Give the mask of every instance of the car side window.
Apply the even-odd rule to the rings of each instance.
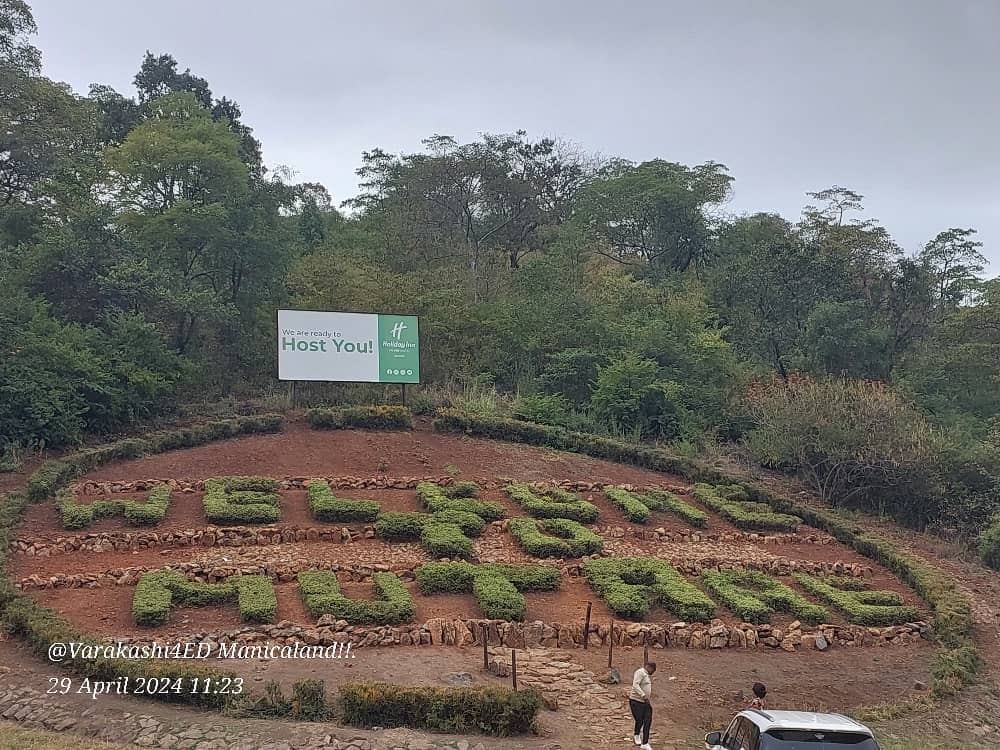
[[[746,743],[747,734],[748,734],[747,726],[749,722],[739,716],[735,721],[732,728],[732,733],[730,743],[725,745],[726,750],[748,750]]]
[[[745,750],[759,750],[760,742],[760,731],[756,724],[750,721],[747,721],[747,732],[746,737],[743,741]]]
[[[738,719],[734,719],[727,729],[723,737],[722,746],[727,750],[739,750],[739,746],[736,744],[737,738],[737,732],[739,727],[739,723]]]

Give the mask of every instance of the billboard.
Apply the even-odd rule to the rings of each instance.
[[[404,383],[420,383],[418,321],[416,316],[292,310],[279,310],[277,316],[278,380]]]

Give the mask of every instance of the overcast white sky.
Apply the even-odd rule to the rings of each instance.
[[[769,210],[797,218],[807,192],[838,184],[862,192],[869,215],[881,219],[908,253],[950,226],[978,228],[995,276],[1000,267],[1000,0],[697,0],[557,0],[356,0],[170,0],[31,0],[46,74],[84,93],[91,82],[107,83],[127,94],[145,51],[168,52],[208,81],[215,95],[236,99],[263,146],[268,165],[289,165],[301,180],[323,182],[338,202],[354,194],[361,151],[377,146],[393,152],[417,150],[421,139],[436,132],[471,140],[479,133],[526,129],[531,136],[552,135],[570,139],[588,151],[640,160],[658,157],[691,164],[713,159],[728,165],[736,180],[730,212]]]

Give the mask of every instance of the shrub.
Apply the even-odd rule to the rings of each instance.
[[[88,504],[78,504],[71,492],[65,491],[58,496],[56,504],[59,510],[64,528],[73,530],[85,528],[101,518],[123,516],[130,526],[150,526],[159,523],[164,517],[169,507],[171,491],[167,484],[159,484],[151,490],[148,500],[142,503],[131,500],[98,500]]]
[[[801,518],[787,514],[774,512],[770,506],[765,503],[757,503],[740,500],[738,495],[732,497],[732,487],[716,487],[699,483],[694,487],[694,495],[698,500],[714,510],[739,528],[746,530],[762,531],[775,530],[793,532],[802,522]],[[726,491],[731,496],[725,496]]]
[[[824,380],[796,377],[787,381],[759,385],[748,392],[745,401],[755,428],[746,436],[747,446],[764,465],[798,471],[814,491],[829,503],[854,505],[883,513],[886,493],[899,498],[898,506],[891,509],[898,517],[907,518],[916,510],[910,496],[900,497],[898,489],[923,474],[934,453],[931,430],[924,416],[884,383],[835,378]],[[917,523],[924,519],[908,518]]]
[[[381,510],[379,504],[370,500],[354,500],[335,497],[327,481],[317,480],[309,483],[307,490],[307,498],[311,514],[317,520],[327,522],[371,522],[375,520]]]
[[[723,604],[748,623],[768,623],[772,612],[776,611],[789,612],[798,619],[811,624],[818,624],[827,620],[827,613],[824,608],[810,602],[799,593],[762,572],[750,570],[717,572],[703,571],[702,579],[709,590],[719,597]]]
[[[375,601],[350,599],[342,595],[336,575],[330,571],[305,571],[298,574],[299,588],[307,609],[315,617],[327,614],[354,624],[392,625],[411,621],[415,615],[415,607],[412,597],[401,580],[391,572],[375,573],[372,578],[377,597]]]
[[[473,541],[465,535],[460,527],[454,524],[438,522],[431,517],[422,527],[420,541],[433,557],[464,558],[471,558],[473,549]]]
[[[635,523],[645,524],[649,518],[650,508],[637,496],[633,493],[617,487],[606,487],[605,493],[615,506],[619,508],[628,520]]]
[[[595,418],[627,434],[635,434],[643,438],[674,439],[680,435],[685,424],[690,419],[679,395],[679,384],[660,379],[658,362],[629,355],[599,368],[591,403]]]
[[[501,520],[505,515],[504,507],[496,503],[478,500],[474,496],[479,488],[472,482],[459,482],[449,488],[445,488],[430,482],[422,482],[417,485],[417,495],[425,507],[432,512],[455,510],[474,514],[488,521]]]
[[[564,397],[558,394],[530,394],[519,397],[515,403],[513,416],[517,419],[535,423],[551,425],[565,425],[569,419],[568,405]]]
[[[203,501],[204,508],[207,518],[212,522],[225,525],[236,525],[266,523],[274,523],[281,517],[280,498],[277,492],[279,485],[277,481],[263,477],[223,477],[206,480]]]
[[[839,588],[835,579],[830,578],[824,579],[804,574],[795,574],[795,579],[803,588],[827,602],[843,612],[851,623],[867,626],[896,625],[914,621],[919,618],[919,613],[914,607],[903,604],[902,597],[894,592],[858,590],[852,587],[845,589]]]
[[[1000,570],[1000,513],[994,519],[992,523],[982,534],[979,539],[979,552],[986,564],[996,569]]]
[[[540,521],[524,518],[514,518],[509,523],[510,533],[523,549],[531,555],[538,558],[553,557],[561,558],[586,556],[600,552],[604,546],[601,537],[579,523],[566,519],[544,519]]]
[[[583,349],[565,349],[552,354],[539,378],[540,387],[548,393],[559,394],[576,407],[584,407],[591,399],[592,385],[597,377],[599,367],[604,361],[604,357],[594,352]]]
[[[461,510],[448,509],[429,514],[430,522],[455,525],[466,535],[470,537],[479,537],[486,528],[486,521],[477,514]]]
[[[409,409],[403,406],[365,406],[336,409],[312,409],[307,414],[308,421],[314,429],[350,429],[355,428],[375,430],[399,430],[412,429],[412,415]]]
[[[556,487],[547,487],[538,491],[524,483],[511,483],[505,489],[506,493],[521,506],[526,513],[537,518],[562,518],[584,523],[592,523],[598,518],[599,512],[596,506],[583,500],[579,496]]]
[[[617,615],[630,619],[639,620],[647,614],[651,607],[657,605],[688,621],[708,622],[715,613],[715,603],[702,592],[683,578],[677,570],[664,561],[645,558],[602,558],[585,562],[583,566],[584,575],[590,584]]]
[[[524,620],[526,606],[522,594],[531,591],[547,591],[557,589],[561,581],[561,575],[558,569],[541,566],[521,566],[501,564],[484,564],[476,565],[465,562],[427,563],[416,570],[417,581],[423,593],[429,595],[436,593],[474,593],[481,611],[487,618],[507,620]]]
[[[673,493],[665,490],[651,490],[642,497],[642,501],[650,510],[659,511],[668,511],[678,516],[690,525],[697,528],[707,528],[709,518],[707,514],[686,502]]]
[[[375,531],[378,536],[388,541],[411,541],[419,539],[423,526],[430,517],[429,514],[413,512],[382,512],[377,518],[375,525]]]
[[[309,679],[294,682],[292,686],[292,694],[290,716],[293,720],[310,721],[324,721],[329,717],[330,711],[326,698],[325,684],[322,680]]]
[[[139,580],[133,596],[132,614],[137,626],[158,626],[166,623],[171,606],[184,606],[195,607],[237,601],[242,619],[247,622],[260,623],[273,622],[276,616],[277,604],[275,592],[271,580],[263,576],[247,575],[234,577],[223,583],[202,583],[188,580],[183,574],[171,569],[145,572]]]
[[[149,433],[144,438],[131,438],[76,452],[55,460],[46,461],[29,479],[27,487],[28,499],[35,502],[55,496],[59,489],[76,477],[112,461],[137,458],[144,455],[160,453],[179,448],[191,447],[243,435],[276,432],[282,430],[283,416],[267,414],[250,417],[209,422],[173,430]]]
[[[458,688],[408,687],[384,683],[365,682],[344,684],[339,691],[340,711],[346,724],[362,727],[404,727],[454,733],[479,733],[495,736],[507,736],[525,734],[531,730],[542,703],[541,695],[537,690],[515,691],[493,687]]]

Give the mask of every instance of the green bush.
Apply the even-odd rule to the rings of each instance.
[[[416,489],[418,497],[426,508],[433,512],[452,510],[475,514],[487,521],[494,521],[502,519],[505,515],[504,507],[496,503],[482,501],[475,498],[478,488],[473,482],[459,482],[449,487],[445,488],[430,482],[420,482]]]
[[[653,489],[642,496],[642,501],[650,510],[671,512],[681,518],[690,525],[697,528],[704,528],[708,527],[709,515],[686,502],[670,491]]]
[[[993,568],[1000,570],[1000,513],[994,519],[992,523],[982,534],[979,539],[979,552],[986,564]]]
[[[458,688],[410,687],[376,682],[343,684],[339,691],[340,712],[346,724],[361,727],[401,727],[451,733],[478,733],[495,736],[524,735],[533,729],[536,716],[542,704],[541,695],[537,690],[515,691],[493,687]]]
[[[706,587],[720,599],[725,606],[744,620],[751,623],[769,623],[771,613],[777,611],[790,613],[798,619],[810,624],[818,624],[826,621],[828,616],[824,608],[809,601],[799,593],[762,572],[750,570],[717,572],[703,571],[702,578]]]
[[[523,592],[556,590],[562,581],[559,569],[542,566],[521,566],[502,564],[474,564],[466,562],[450,562],[446,563],[427,563],[416,570],[417,583],[425,595],[440,593],[474,593],[481,611],[489,619],[524,620],[526,607]]]
[[[583,566],[584,575],[590,584],[616,614],[627,619],[642,620],[653,606],[660,606],[687,621],[708,622],[714,615],[716,604],[702,592],[683,578],[679,572],[664,561],[646,558],[602,558],[585,562]]]
[[[471,558],[473,549],[473,541],[465,535],[460,527],[454,524],[434,521],[433,515],[422,527],[420,541],[432,556],[436,557],[459,558]]]
[[[225,525],[235,525],[273,523],[279,520],[281,513],[278,481],[263,477],[223,477],[206,480],[203,501],[204,508],[207,518],[214,523]]]
[[[605,494],[612,502],[625,516],[630,522],[645,524],[649,518],[650,508],[635,494],[618,487],[605,487]]]
[[[169,569],[145,572],[140,578],[133,596],[132,614],[137,626],[158,626],[166,623],[172,606],[198,607],[237,601],[242,619],[247,622],[258,623],[274,622],[276,615],[277,603],[273,585],[268,577],[252,575],[236,576],[223,583],[202,583],[188,580],[183,574]]]
[[[159,484],[151,490],[148,500],[142,503],[131,500],[98,500],[88,504],[78,504],[72,493],[65,491],[59,494],[56,504],[60,512],[62,522],[64,529],[75,530],[85,528],[100,519],[123,515],[129,526],[152,526],[162,521],[169,507],[171,491],[167,484]]]
[[[307,498],[311,514],[317,520],[327,522],[363,522],[367,523],[375,521],[380,511],[379,503],[369,500],[355,500],[335,497],[327,481],[321,480],[316,480],[309,483],[307,489]]]
[[[345,597],[341,592],[336,574],[330,571],[305,571],[298,574],[298,582],[303,601],[314,618],[327,614],[354,624],[392,625],[412,621],[415,615],[415,607],[412,597],[401,580],[393,573],[374,573],[373,584],[377,596],[377,600],[355,600]]]
[[[536,518],[562,518],[576,521],[580,523],[592,523],[597,520],[599,512],[596,506],[583,500],[577,495],[552,486],[537,490],[524,483],[511,483],[505,487],[506,494],[517,502],[525,512]]]
[[[424,525],[430,518],[430,514],[411,512],[383,512],[378,515],[375,525],[375,531],[378,536],[388,541],[413,541],[419,539]]]
[[[794,532],[802,522],[801,518],[788,514],[774,512],[768,504],[743,501],[738,496],[732,497],[722,494],[732,489],[724,487],[720,488],[700,483],[694,487],[694,496],[701,502],[717,512],[740,529],[751,531],[779,531]]]
[[[474,513],[461,510],[448,509],[429,514],[430,521],[434,523],[455,525],[466,535],[470,537],[479,537],[486,528],[486,521],[480,516]]]
[[[834,579],[824,579],[804,574],[795,574],[795,580],[806,590],[834,606],[845,614],[850,623],[867,626],[898,625],[919,619],[919,613],[916,608],[903,604],[903,598],[894,592],[886,591],[860,591],[853,588],[845,589],[839,588]]]
[[[27,487],[28,500],[36,502],[55,496],[60,489],[74,478],[112,461],[131,459],[181,448],[193,447],[216,441],[245,435],[277,432],[282,429],[283,416],[267,414],[236,419],[213,421],[173,430],[149,433],[142,438],[131,438],[76,452],[58,459],[47,461],[30,477]]]
[[[600,552],[604,547],[601,537],[581,524],[567,519],[549,519],[537,520],[525,518],[515,518],[510,520],[509,527],[511,535],[528,554],[540,558],[552,557],[563,558],[582,557]]]
[[[568,404],[564,397],[558,394],[531,394],[518,397],[514,406],[514,417],[528,422],[551,425],[565,425],[570,418]]]
[[[403,406],[365,406],[335,409],[312,409],[307,414],[308,421],[314,429],[342,429],[403,430],[412,429],[412,415],[409,409]]]

